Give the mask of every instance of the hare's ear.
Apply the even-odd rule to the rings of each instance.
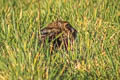
[[[72,26],[71,24],[67,24],[65,25],[68,30],[73,33],[75,30]]]

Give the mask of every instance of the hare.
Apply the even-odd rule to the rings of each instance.
[[[69,22],[65,21],[62,21],[58,20],[53,22],[49,24],[47,24],[49,25],[41,30],[40,31],[41,36],[40,41],[44,44],[47,39],[48,43],[51,43],[52,45],[52,50],[57,48],[64,47],[67,51],[68,45],[69,43],[71,47],[72,46],[75,39],[77,35],[77,30],[73,28],[71,24]]]

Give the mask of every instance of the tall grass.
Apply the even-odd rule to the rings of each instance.
[[[89,80],[98,79],[102,79],[102,80],[106,79],[111,80],[109,79],[120,80],[120,0],[40,0],[40,8],[39,5],[38,0],[0,0],[0,80],[57,80],[82,80],[91,79]],[[75,29],[77,29],[78,33],[77,38],[73,46],[74,50],[67,53],[62,49],[54,52],[50,55],[50,48],[49,44],[45,47],[39,45],[39,39],[37,35],[39,34],[39,27],[44,28],[47,24],[58,19],[65,20],[70,22]]]

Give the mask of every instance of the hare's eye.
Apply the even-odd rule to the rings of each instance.
[[[61,22],[58,22],[58,26],[61,27],[62,26]]]

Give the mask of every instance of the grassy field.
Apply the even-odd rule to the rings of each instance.
[[[120,80],[120,0],[39,0],[41,1],[35,0],[0,0],[0,80],[97,80],[95,79],[104,80]],[[47,24],[58,19],[64,20],[71,23],[71,24],[78,32],[77,38],[73,46],[74,50],[72,51],[69,50],[67,54],[63,48],[59,50],[50,54],[49,44],[44,48],[38,44],[38,37],[40,28],[44,28]]]

